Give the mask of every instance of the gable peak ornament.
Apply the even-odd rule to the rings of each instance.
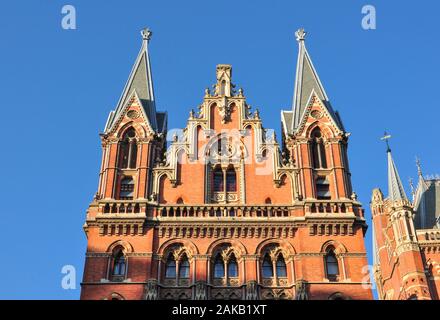
[[[141,34],[144,41],[148,41],[150,40],[152,35],[152,31],[148,28],[143,28],[145,29],[141,30]]]
[[[302,28],[298,29],[295,33],[296,39],[298,41],[304,41],[306,36],[307,32],[305,32],[304,28]]]

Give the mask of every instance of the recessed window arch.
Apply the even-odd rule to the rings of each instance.
[[[190,264],[188,258],[186,254],[184,254],[179,262],[179,278],[182,279],[188,279],[190,276]]]
[[[226,188],[228,192],[235,192],[237,191],[236,180],[236,172],[234,168],[234,167],[231,166],[227,169],[226,174]]]
[[[238,277],[238,266],[236,258],[233,252],[229,258],[228,263],[228,277]]]
[[[172,253],[169,253],[168,257],[166,261],[165,270],[165,278],[170,279],[175,279],[176,277],[176,262]]]
[[[134,128],[130,126],[125,132],[119,145],[119,168],[124,169],[131,169],[136,168],[137,155],[137,151],[136,132]]]
[[[221,167],[217,167],[214,169],[213,176],[213,188],[214,192],[223,192],[224,190],[224,176]]]
[[[282,254],[279,254],[276,263],[276,271],[277,277],[287,277],[287,270],[285,262]]]
[[[116,248],[112,256],[112,262],[111,275],[113,280],[122,280],[125,276],[127,267],[126,258],[125,256],[122,248]]]
[[[321,130],[317,127],[312,131],[311,135],[312,143],[311,141],[312,157],[312,164],[315,169],[322,169],[327,168],[326,152]]]
[[[326,253],[325,258],[324,256],[325,264],[325,270],[327,279],[331,281],[337,281],[339,277],[339,269],[338,260],[334,251],[334,248],[329,248]]]
[[[121,181],[120,186],[119,199],[122,200],[132,200],[134,196],[134,182],[132,177],[124,177]]]
[[[268,253],[266,253],[263,259],[262,266],[262,272],[263,278],[271,278],[274,276],[273,267],[272,261]]]
[[[214,262],[214,278],[223,278],[225,275],[224,262],[222,257],[219,252],[215,257]]]

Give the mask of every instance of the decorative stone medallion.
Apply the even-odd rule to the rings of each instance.
[[[322,113],[318,110],[313,110],[311,113],[311,117],[315,118],[313,119],[318,119],[322,118]]]
[[[131,110],[127,112],[127,117],[131,118],[132,119],[136,119],[140,117],[138,116],[140,116],[138,111],[134,110]]]

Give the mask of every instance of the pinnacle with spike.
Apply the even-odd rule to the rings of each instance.
[[[143,28],[145,29],[141,30],[141,33],[143,40],[148,41],[150,40],[152,35],[152,31],[148,28]]]
[[[298,29],[295,33],[295,34],[297,41],[304,41],[305,39],[306,34],[307,34],[303,28]]]

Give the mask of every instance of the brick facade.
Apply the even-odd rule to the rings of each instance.
[[[117,109],[111,113],[105,131],[101,136],[103,156],[98,191],[87,212],[85,230],[88,240],[81,299],[372,299],[364,240],[366,226],[363,210],[352,189],[347,154],[348,136],[326,100],[321,87],[312,88],[299,125],[293,131],[284,119],[281,147],[275,135],[265,128],[257,110],[251,110],[242,89],[236,90],[232,82],[232,69],[230,65],[217,65],[214,92],[207,89],[198,111],[191,111],[185,129],[176,133],[167,143],[166,116],[155,111],[148,51],[150,33],[144,32],[143,46]],[[305,51],[304,77],[310,76],[309,56]],[[302,37],[299,51],[305,50]],[[143,70],[147,75],[143,78],[139,74]]]

